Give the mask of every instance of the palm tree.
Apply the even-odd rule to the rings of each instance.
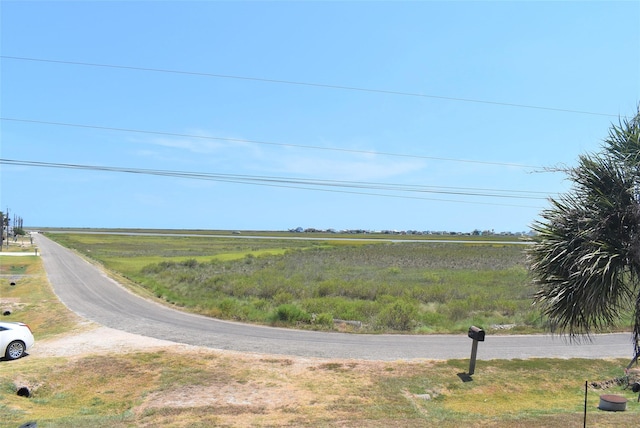
[[[573,184],[570,192],[550,201],[551,207],[543,211],[540,219],[532,226],[537,235],[528,252],[531,273],[537,289],[533,302],[549,320],[552,331],[568,334],[573,339],[613,325],[623,313],[633,313],[633,326],[634,360],[638,359],[640,348],[640,107],[636,116],[630,120],[623,120],[611,127],[601,153],[580,156],[578,166],[565,170]]]

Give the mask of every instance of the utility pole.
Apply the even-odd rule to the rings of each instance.
[[[7,234],[6,245],[7,243],[7,250],[9,247],[9,228],[10,220],[9,209],[7,206],[7,210],[6,215],[4,220],[5,222],[4,226],[6,226]]]
[[[3,212],[0,211],[0,251],[2,251],[3,242],[4,232],[4,216]]]

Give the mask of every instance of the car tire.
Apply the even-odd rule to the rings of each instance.
[[[22,357],[25,353],[25,344],[20,341],[13,341],[7,346],[5,355],[6,359],[10,360],[14,360]]]

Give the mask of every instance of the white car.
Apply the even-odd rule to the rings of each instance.
[[[22,357],[28,349],[30,349],[34,344],[34,337],[31,330],[28,325],[21,322],[0,322],[0,356],[4,355],[7,360],[14,360]]]

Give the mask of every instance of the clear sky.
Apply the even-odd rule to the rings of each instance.
[[[25,226],[281,230],[298,227],[384,230],[527,231],[548,203],[546,199],[570,187],[563,174],[544,172],[544,168],[575,165],[578,155],[599,150],[611,124],[634,113],[640,100],[640,2],[506,2],[364,2],[253,2],[1,1],[1,210],[22,216]]]

